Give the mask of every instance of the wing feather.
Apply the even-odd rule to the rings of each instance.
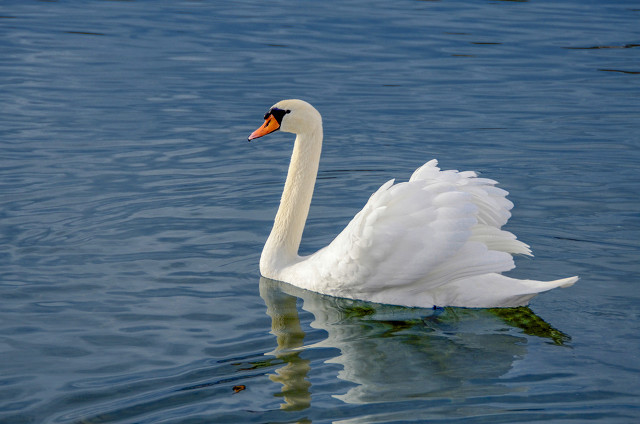
[[[408,181],[396,184],[394,180],[388,181],[373,193],[364,207],[329,245],[286,270],[283,276],[287,280],[298,281],[302,287],[336,296],[359,298],[371,293],[396,291],[405,295],[435,288],[452,280],[490,273],[498,273],[514,268],[511,253],[530,254],[528,246],[516,240],[515,235],[500,229],[509,219],[513,204],[506,198],[507,192],[495,186],[496,181],[477,177],[475,172],[441,171],[437,166],[437,161],[431,160],[416,170]]]

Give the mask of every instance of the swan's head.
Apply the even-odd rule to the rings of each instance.
[[[308,103],[302,100],[294,99],[280,101],[270,108],[264,117],[265,121],[263,125],[251,134],[248,138],[249,141],[261,137],[277,130],[298,134],[311,132],[317,130],[322,124],[321,117],[318,111]]]

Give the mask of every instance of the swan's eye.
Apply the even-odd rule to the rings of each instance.
[[[275,118],[279,125],[281,122],[285,114],[287,114],[291,112],[291,110],[285,110],[273,107],[269,112],[268,112],[266,116],[271,115]]]

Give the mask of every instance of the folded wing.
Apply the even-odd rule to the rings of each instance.
[[[504,272],[515,267],[511,254],[531,254],[527,245],[517,240],[514,235],[500,228],[509,220],[512,203],[506,198],[507,192],[495,186],[495,181],[478,177],[474,172],[442,171],[437,167],[437,161],[432,160],[416,170],[409,181],[396,184],[391,180],[381,186],[370,198],[366,205],[328,246],[283,271],[283,280],[295,281],[302,287],[336,296],[355,298],[379,297],[390,303],[395,292],[405,298],[432,290],[451,281],[483,274]]]

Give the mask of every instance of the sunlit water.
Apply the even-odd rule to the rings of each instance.
[[[0,11],[0,423],[445,422],[583,422],[628,423],[640,420],[640,282],[638,277],[640,253],[640,8],[636,1],[483,1],[201,2],[91,1],[46,2],[3,1]],[[302,246],[305,254],[330,242],[379,185],[391,178],[406,179],[416,167],[436,156],[443,168],[474,169],[501,182],[516,205],[508,228],[533,247],[535,260],[519,258],[512,276],[545,279],[581,275],[578,285],[535,297],[529,310],[405,309],[323,297],[259,278],[257,263],[275,213],[293,137],[282,133],[250,144],[245,141],[271,104],[290,96],[310,100],[323,113],[326,139],[316,192]]]

